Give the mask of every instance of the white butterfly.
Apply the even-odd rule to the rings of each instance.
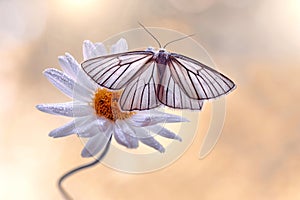
[[[93,58],[82,63],[83,70],[95,81],[100,85],[109,89],[118,90],[125,88],[120,99],[120,105],[123,110],[147,110],[157,107],[161,104],[174,108],[189,109],[201,109],[203,102],[198,100],[203,100],[215,98],[230,92],[236,85],[227,77],[213,69],[195,60],[179,54],[174,53],[170,53],[163,49],[156,51],[152,47],[144,51],[134,51],[104,56]]]
[[[184,109],[201,110],[204,100],[215,98],[228,93],[235,88],[235,83],[222,74],[200,62],[188,57],[179,54],[167,52],[163,47],[157,51],[150,47],[144,51],[132,51],[93,58],[86,61],[81,64],[84,71],[96,82],[101,86],[114,90],[124,89],[119,102],[121,109],[126,111],[139,110],[146,110],[151,109],[163,104],[169,107]]]

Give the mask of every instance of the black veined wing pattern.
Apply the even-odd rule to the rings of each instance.
[[[122,109],[127,111],[130,110],[148,110],[159,106],[160,104],[156,96],[157,86],[159,82],[157,75],[157,72],[156,63],[153,61],[147,63],[146,69],[137,77],[133,80],[127,85],[122,93],[119,103]]]
[[[189,109],[197,110],[201,110],[203,105],[203,101],[199,100],[195,100],[188,97],[180,88],[174,81],[169,74],[164,74],[163,79],[168,79],[164,77],[169,77],[167,84],[162,83],[158,75],[157,63],[153,60],[150,65],[148,65],[146,70],[141,73],[139,77],[129,83],[125,88],[120,99],[120,105],[123,110],[148,110],[157,107],[162,104],[172,108]],[[164,73],[168,73],[170,72],[167,68]]]
[[[180,82],[177,81],[172,73],[170,66],[171,63],[169,62],[165,69],[163,76],[161,78],[157,88],[157,92],[156,95],[160,102],[165,105],[172,108],[184,109],[201,110],[201,109],[203,105],[203,101],[201,100],[191,99],[193,98],[188,97],[182,88],[184,86],[180,86]]]
[[[203,104],[203,100],[214,98],[225,94],[232,90],[235,86],[233,82],[222,74],[211,68],[197,61],[182,55],[173,53],[169,53],[164,50],[156,52],[151,49],[146,51],[135,51],[116,54],[94,58],[83,62],[82,66],[85,72],[95,81],[100,85],[109,89],[117,90],[125,88],[119,101],[120,105],[123,110],[146,110],[154,108],[162,104],[174,108],[200,110]]]
[[[141,51],[134,51],[131,52],[115,54],[93,58],[86,61],[81,64],[85,72],[95,81],[100,85],[109,89],[116,90],[122,89],[127,85],[129,81],[134,79],[137,77],[147,69],[154,54],[153,52]]]
[[[234,89],[235,85],[231,80],[222,74],[215,70],[209,67],[202,63],[190,58],[179,54],[171,53],[169,63],[168,61],[168,66],[171,71],[171,75],[186,94],[189,97],[193,99],[203,100],[215,98],[223,95],[229,92]]]

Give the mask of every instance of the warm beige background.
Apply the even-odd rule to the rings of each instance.
[[[214,151],[204,160],[198,160],[199,148],[209,121],[209,104],[205,107],[200,124],[204,124],[191,147],[179,160],[169,167],[157,172],[141,175],[122,174],[100,165],[96,167],[82,172],[64,182],[66,187],[76,199],[200,199],[204,200],[243,199],[300,199],[300,151],[299,116],[300,84],[299,79],[300,67],[300,2],[296,0],[202,0],[139,1],[135,0],[122,1],[96,0],[51,0],[45,1],[1,0],[0,5],[0,95],[0,199],[47,199],[52,200],[61,198],[55,184],[58,177],[67,170],[88,160],[79,157],[82,145],[76,137],[53,139],[47,136],[49,131],[67,121],[66,119],[44,114],[33,108],[36,104],[46,102],[60,102],[68,99],[51,86],[41,74],[42,70],[48,67],[58,67],[57,57],[67,51],[81,61],[81,46],[83,40],[101,41],[118,32],[138,27],[137,20],[147,25],[174,29],[187,34],[196,33],[195,39],[203,44],[221,70],[230,76],[238,85],[237,90],[227,96],[227,116],[222,136]]]

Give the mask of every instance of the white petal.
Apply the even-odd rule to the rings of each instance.
[[[67,75],[71,77],[73,81],[83,86],[90,91],[95,91],[96,88],[98,88],[94,86],[98,85],[92,80],[86,74],[81,68],[81,67],[78,63],[70,54],[66,53],[65,56],[60,56],[59,58],[59,62],[63,70]]]
[[[138,126],[141,127],[154,125],[160,123],[169,123],[180,122],[184,122],[188,121],[188,120],[180,116],[175,115],[171,114],[155,111],[151,110],[153,111],[145,111],[139,112],[130,118],[131,122],[130,124],[134,126]]]
[[[82,104],[81,102],[73,101],[73,117],[80,117],[85,116],[92,115],[96,117],[95,115],[95,111],[94,108],[87,104]]]
[[[180,137],[171,131],[161,126],[157,125],[152,125],[154,126],[148,126],[144,128],[146,128],[154,133],[155,133],[161,136],[166,138],[175,139],[181,141],[182,141],[181,137]]]
[[[73,93],[74,81],[69,77],[62,72],[56,69],[52,68],[49,68],[45,70],[43,72],[46,77],[52,84],[66,95],[72,98]]]
[[[88,124],[87,124],[84,126],[76,129],[78,134],[78,136],[85,138],[90,138],[94,136],[99,133],[101,133],[97,127],[96,124],[97,126],[97,122],[95,119],[92,123]]]
[[[89,95],[94,94],[94,93],[97,89],[99,87],[97,83],[93,80],[92,80],[81,68],[78,72],[76,80],[77,83],[85,87],[82,87],[87,90],[88,94]],[[77,89],[76,87],[75,89]]]
[[[58,57],[59,61],[59,63],[63,71],[69,76],[74,79],[76,78],[78,71],[80,68],[78,63],[71,54],[67,53],[65,53],[65,56],[60,56]]]
[[[106,48],[105,47],[103,43],[94,43],[95,49],[95,53],[96,57],[103,56],[107,54]]]
[[[62,137],[73,134],[77,134],[81,137],[91,137],[95,135],[100,132],[104,132],[107,128],[110,128],[105,124],[104,126],[100,119],[98,123],[95,123],[98,119],[94,116],[90,115],[91,116],[80,117],[76,118],[72,121],[68,123],[63,126],[56,129],[50,132],[48,136],[56,138],[58,137]],[[97,126],[99,125],[100,127]]]
[[[85,40],[83,44],[83,54],[84,60],[87,60],[96,57],[104,55],[106,55],[106,51],[105,46],[101,43],[97,43],[93,44],[91,41],[87,40]]]
[[[81,153],[81,156],[84,157],[89,157],[94,156],[105,147],[105,146],[109,140],[110,136],[111,138],[112,131],[111,129],[107,129],[106,132],[96,134],[96,135],[89,139]]]
[[[137,113],[131,116],[129,123],[131,123],[131,125],[140,127],[149,126],[153,125],[157,123],[153,117],[149,113],[141,112],[137,112]]]
[[[89,87],[86,81],[85,81],[81,78],[83,77],[78,77],[78,81],[80,78],[80,84],[75,83],[73,91],[73,99],[75,99],[84,102],[91,102],[94,96],[94,91],[95,93],[96,89],[93,90],[85,88],[88,87]],[[80,76],[81,72],[79,72],[78,75]]]
[[[134,115],[130,118],[130,122],[129,123],[134,126],[142,127],[156,125],[154,124],[162,123],[166,122],[164,118],[159,117],[155,117],[152,115],[145,115],[139,112],[140,113],[138,113]]]
[[[86,105],[73,104],[75,103],[73,102],[67,102],[65,103],[44,104],[40,104],[36,106],[37,109],[43,112],[50,113],[48,114],[60,115],[70,117],[78,117],[90,115],[94,113],[94,111],[90,106]]]
[[[142,128],[134,128],[135,131],[137,136],[141,142],[157,150],[162,153],[166,151],[165,150],[163,146],[156,140],[152,137],[150,133]]]
[[[127,42],[124,38],[121,38],[117,43],[111,46],[111,50],[110,51],[112,54],[121,53],[128,51],[128,47]]]
[[[160,118],[162,119],[164,123],[168,123],[185,122],[189,122],[189,120],[181,116],[176,115],[163,112],[158,111],[156,110],[152,110],[151,113],[152,114],[154,118]]]
[[[138,146],[138,140],[135,136],[134,130],[131,129],[124,121],[125,120],[117,120],[115,123],[114,132],[114,136],[117,142],[122,145],[126,146],[128,148],[137,148]]]
[[[36,106],[37,109],[43,112],[50,113],[48,114],[60,115],[64,116],[73,117],[73,102],[66,102],[68,103],[64,103],[46,104],[40,104]]]
[[[68,76],[62,72],[56,69],[52,68],[48,68],[43,72],[47,79],[56,87],[65,94],[71,98],[75,98],[76,99],[84,102],[88,102],[90,101],[92,96],[93,96],[93,92],[78,84],[72,79]]]
[[[164,116],[165,118],[165,122],[168,123],[184,122],[189,122],[189,120],[181,116],[174,115],[172,114],[167,114],[167,112]]]
[[[83,56],[84,60],[89,60],[87,59],[93,58],[93,51],[94,47],[92,42],[88,40],[85,40],[83,43]]]
[[[78,127],[76,128],[77,132],[77,134],[81,137],[92,137],[97,134],[101,134],[105,133],[108,129],[111,129],[111,125],[109,121],[107,120],[102,120],[96,118],[92,118],[94,119],[88,123],[85,123],[84,126]]]
[[[74,128],[75,128],[74,121],[72,121],[56,129],[52,130],[49,134],[49,136],[54,138],[67,136],[75,133]]]
[[[76,127],[85,122],[87,118],[91,118],[89,115],[88,117],[84,117],[76,118],[72,121],[56,129],[52,130],[49,134],[49,136],[55,138],[67,136],[72,134],[76,134]]]

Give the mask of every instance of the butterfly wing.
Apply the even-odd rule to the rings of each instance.
[[[150,51],[133,51],[128,52],[104,56],[93,58],[82,63],[83,70],[95,81],[100,85],[109,89],[118,90],[125,87],[119,102],[122,109],[127,111],[136,110],[146,110],[154,108],[158,106],[162,103],[167,106],[174,108],[200,110],[203,105],[203,100],[217,97],[226,94],[234,88],[235,84],[227,77],[213,69],[197,61],[182,55],[173,53],[169,54],[169,58],[165,66],[163,75],[158,75],[157,63],[154,58],[154,52]]]
[[[235,83],[224,75],[200,62],[185,56],[179,54],[171,53],[168,61],[168,65],[170,69],[170,72],[174,81],[187,96],[193,99],[200,100],[210,99],[218,97],[228,93],[235,88]]]
[[[170,69],[164,65],[165,70],[160,82],[159,78],[157,64],[154,60],[146,65],[146,70],[141,73],[140,76],[126,86],[119,101],[121,109],[126,111],[137,110],[147,110],[152,109],[158,107],[161,103],[169,107],[173,108],[188,109],[197,110],[201,110],[203,105],[203,101],[199,100],[195,100],[190,98],[185,94],[174,80],[171,75]]]
[[[134,51],[130,52],[127,52],[98,57],[90,59],[85,61],[81,64],[84,71],[96,82],[101,86],[114,90],[118,90],[123,88],[146,70],[146,68],[151,61],[154,55],[154,53],[150,51]]]
[[[137,77],[127,85],[122,93],[119,103],[122,110],[128,111],[135,110],[148,110],[157,107],[161,104],[158,100],[156,96],[157,84],[158,84],[157,65],[155,61],[153,60],[152,62],[148,62],[145,66],[145,70]]]
[[[197,110],[201,110],[201,109],[203,105],[203,101],[201,100],[197,100],[189,98],[183,91],[179,85],[178,85],[173,76],[170,69],[170,61],[165,68],[164,74],[163,75],[158,85],[157,89],[157,93],[156,95],[160,102],[165,105],[172,108]]]

